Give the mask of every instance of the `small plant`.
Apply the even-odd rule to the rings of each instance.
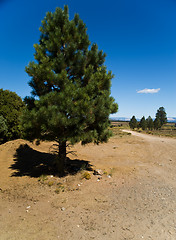
[[[111,168],[109,175],[109,176],[113,177],[112,176],[115,170],[115,168]]]
[[[47,176],[42,174],[39,178],[38,181],[43,182],[49,179],[48,178]]]
[[[91,176],[89,172],[84,172],[81,177],[81,179],[86,179],[87,180],[91,179]]]
[[[59,186],[63,186],[61,182],[58,182],[57,185]]]
[[[59,194],[60,192],[64,192],[65,190],[64,184],[63,186],[61,183],[56,184],[58,185],[58,186],[55,191],[55,193]]]
[[[60,189],[58,187],[55,191],[56,194],[59,194],[60,193]]]
[[[54,182],[53,181],[49,181],[48,184],[49,188],[50,187],[54,185]]]

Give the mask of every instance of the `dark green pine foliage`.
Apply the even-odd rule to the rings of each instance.
[[[137,121],[134,115],[130,120],[129,124],[130,128],[135,129],[133,128],[137,128],[137,124],[138,126]]]
[[[66,147],[67,141],[73,144],[81,141],[84,144],[92,142],[97,144],[101,142],[106,142],[111,134],[109,130],[109,114],[116,112],[118,107],[114,100],[110,95],[111,80],[113,76],[111,72],[107,70],[104,64],[105,60],[105,55],[103,51],[99,51],[96,44],[91,45],[87,34],[86,26],[76,13],[73,20],[69,20],[68,8],[66,5],[63,10],[57,7],[54,13],[48,12],[45,17],[40,28],[41,36],[38,44],[34,44],[35,50],[35,60],[26,67],[26,71],[31,77],[29,84],[32,88],[32,96],[25,99],[28,105],[28,109],[24,115],[23,120],[23,125],[27,139],[32,140],[36,139],[41,140],[56,140],[59,144],[59,155],[60,159],[65,159],[66,155]]]
[[[160,121],[158,117],[156,117],[154,121],[154,129],[158,130],[161,126],[161,125]]]
[[[153,130],[154,125],[153,120],[150,115],[146,120],[147,124],[147,127],[149,130]]]
[[[139,126],[143,129],[141,130],[145,130],[147,126],[145,117],[143,116],[140,121]]]
[[[161,126],[166,123],[167,123],[167,115],[165,111],[164,107],[160,107],[157,111],[156,116],[156,118],[158,118],[160,122],[160,124]]]

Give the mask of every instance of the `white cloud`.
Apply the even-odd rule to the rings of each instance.
[[[137,91],[137,93],[143,93],[148,94],[149,93],[153,94],[154,93],[158,93],[160,90],[160,88],[156,89],[149,89],[145,88],[145,89]]]

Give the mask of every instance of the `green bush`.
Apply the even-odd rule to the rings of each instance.
[[[6,121],[3,116],[0,116],[0,143],[2,143],[5,139],[8,132],[8,129]]]
[[[0,117],[1,115],[0,122],[0,135],[1,143],[10,140],[16,139],[21,137],[20,124],[20,117],[25,105],[24,104],[21,98],[14,92],[7,90],[0,89]]]

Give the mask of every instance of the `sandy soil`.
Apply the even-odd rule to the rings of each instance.
[[[56,240],[54,239],[64,240],[70,239],[75,240],[87,240],[91,239],[102,240],[128,240],[132,239],[137,240],[141,239],[156,240],[176,240],[176,139],[161,138],[132,132],[136,136],[112,137],[108,143],[97,146],[90,144],[84,147],[79,144],[75,146],[72,150],[76,151],[77,156],[70,156],[72,160],[70,174],[60,179],[53,174],[51,148],[52,143],[43,142],[40,146],[36,146],[23,140],[12,141],[0,146],[0,240]],[[86,168],[90,170],[94,168],[102,169],[105,173],[100,179],[90,171],[91,176],[91,180],[81,179],[82,173]],[[81,173],[79,169],[84,169]],[[46,175],[41,176],[42,173]]]

